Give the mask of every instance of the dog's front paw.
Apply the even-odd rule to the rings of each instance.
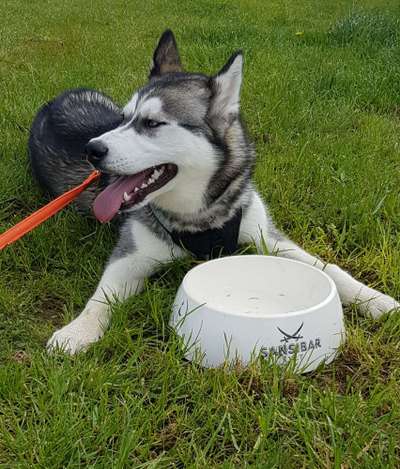
[[[47,346],[48,351],[60,350],[64,352],[72,355],[80,351],[86,350],[89,345],[99,340],[103,334],[103,329],[98,321],[94,321],[93,318],[80,316],[70,323],[62,328],[56,331],[48,341]]]
[[[377,292],[376,296],[372,297],[372,298],[361,305],[361,309],[365,312],[369,314],[374,318],[377,318],[384,314],[388,312],[400,312],[400,304],[393,298],[387,295]]]

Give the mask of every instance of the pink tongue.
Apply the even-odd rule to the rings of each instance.
[[[96,217],[100,222],[104,223],[110,221],[117,213],[122,205],[124,192],[127,192],[130,196],[135,187],[140,187],[145,178],[144,173],[139,173],[132,176],[121,176],[113,183],[106,187],[96,198],[93,205],[93,210]]]

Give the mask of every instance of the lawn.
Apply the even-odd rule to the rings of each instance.
[[[338,263],[364,282],[400,298],[400,5],[398,0],[331,1],[323,0],[251,1],[204,0],[92,1],[86,0],[40,1],[2,0],[0,40],[0,230],[6,229],[46,201],[31,179],[25,148],[30,124],[39,106],[68,87],[87,86],[103,90],[122,105],[146,79],[151,54],[159,35],[168,26],[175,32],[186,69],[215,73],[236,48],[244,49],[245,73],[242,98],[243,115],[257,147],[256,183],[280,227],[305,248],[328,261]],[[336,362],[308,375],[299,376],[260,361],[248,368],[205,370],[184,361],[178,342],[168,327],[170,308],[178,284],[193,261],[174,264],[149,281],[143,294],[115,306],[112,326],[103,340],[79,356],[48,355],[43,348],[52,331],[78,314],[94,289],[116,236],[113,228],[82,218],[69,208],[0,254],[0,466],[7,468],[44,467],[235,467],[302,468],[400,467],[400,316],[375,320],[360,315],[354,306],[345,310],[348,339]]]

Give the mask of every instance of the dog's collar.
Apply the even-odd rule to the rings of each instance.
[[[151,211],[155,219],[162,228],[170,237],[175,244],[190,252],[196,259],[202,260],[206,260],[234,254],[238,247],[239,230],[242,218],[242,208],[239,208],[229,220],[225,222],[221,228],[213,228],[206,230],[193,233],[188,231],[168,230],[151,208]]]

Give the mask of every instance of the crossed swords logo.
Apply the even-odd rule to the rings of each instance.
[[[303,338],[304,337],[299,334],[304,325],[304,322],[302,322],[299,328],[292,334],[287,333],[280,328],[278,326],[277,328],[284,336],[281,340],[281,342],[285,342],[285,343],[289,342],[289,340],[293,339],[297,341]]]

